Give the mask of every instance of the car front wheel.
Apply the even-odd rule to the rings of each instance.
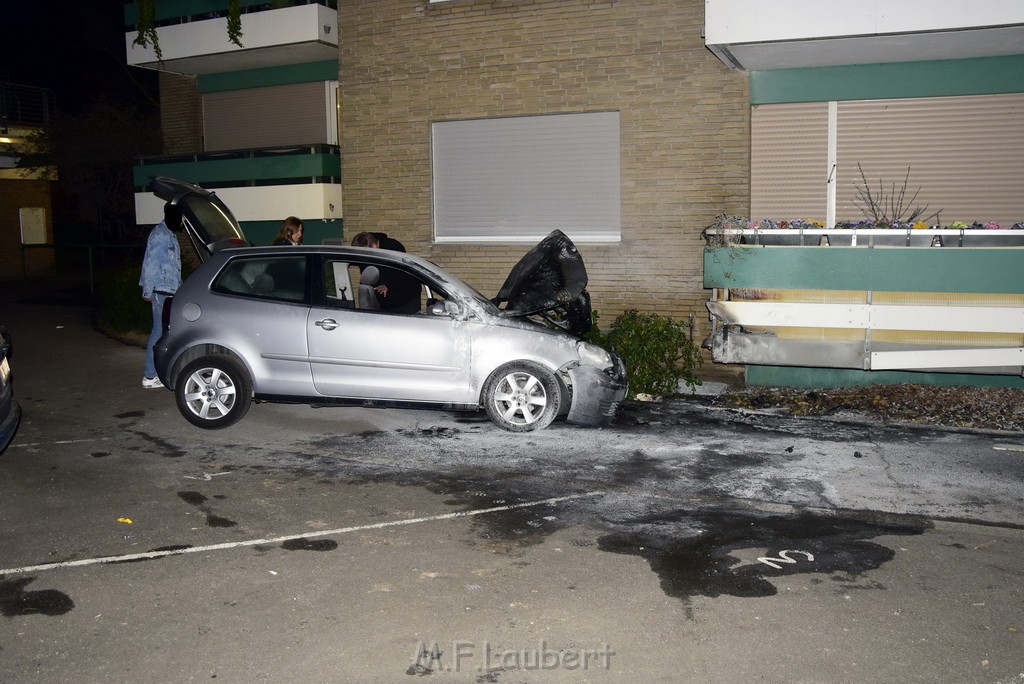
[[[488,417],[501,428],[515,432],[524,432],[542,429],[549,425],[558,414],[561,395],[557,379],[553,373],[539,364],[525,361],[507,363],[493,372],[484,384],[483,401]]]
[[[189,363],[178,376],[175,389],[176,400],[179,410],[186,419],[194,425],[206,429],[217,429],[230,426],[242,418],[249,409],[252,399],[252,384],[245,370],[235,360],[222,356],[208,356]]]

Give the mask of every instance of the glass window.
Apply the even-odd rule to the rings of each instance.
[[[280,256],[237,259],[230,261],[214,282],[212,288],[214,292],[258,298],[295,302],[308,302],[306,291],[306,257],[301,255],[284,255]]]
[[[386,313],[407,314],[418,314],[430,312],[431,307],[440,304],[441,311],[445,311],[444,302],[450,298],[444,291],[403,269],[376,265],[366,262],[354,262],[324,258],[324,292],[325,306],[336,308],[345,308]],[[388,289],[380,290],[381,284]]]

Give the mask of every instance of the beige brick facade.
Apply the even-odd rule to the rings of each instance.
[[[409,249],[445,266],[490,296],[496,293],[509,269],[528,247],[524,245],[432,245],[430,124],[440,120],[614,110],[620,112],[622,242],[616,245],[579,245],[588,267],[594,306],[604,328],[621,312],[633,308],[684,319],[693,314],[700,335],[708,327],[702,278],[702,229],[719,213],[747,214],[749,203],[749,116],[747,74],[728,71],[705,47],[701,37],[704,9],[702,0],[618,0],[610,3],[581,0],[457,0],[429,5],[423,0],[343,0],[339,4],[344,218],[347,236],[365,230],[383,231],[403,241]]]
[[[171,155],[200,152],[204,150],[202,100],[198,91],[196,77],[161,71],[159,78],[160,104],[162,123],[163,145],[163,153]]]

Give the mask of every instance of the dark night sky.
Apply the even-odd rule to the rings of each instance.
[[[117,102],[144,104],[147,99],[145,93],[156,96],[156,72],[126,66],[125,60],[123,0],[7,0],[5,4],[4,37],[1,42],[0,80],[20,85],[44,87],[55,91],[58,110],[76,113],[84,102],[101,95]]]

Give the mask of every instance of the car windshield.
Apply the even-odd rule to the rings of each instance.
[[[473,300],[488,312],[494,315],[499,315],[502,313],[492,301],[466,282],[446,271],[432,262],[425,260],[432,266],[436,275],[441,277],[443,283],[451,284],[457,288],[462,292],[471,296]]]

